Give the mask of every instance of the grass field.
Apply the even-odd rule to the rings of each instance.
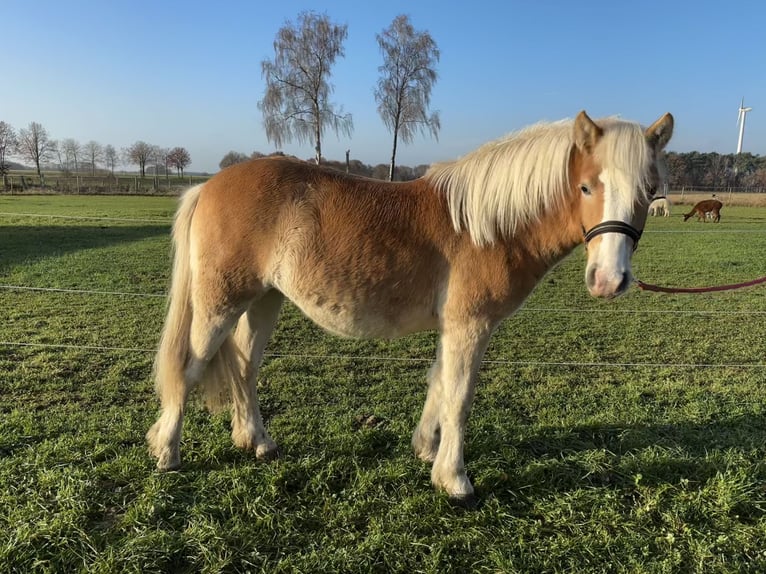
[[[159,475],[145,449],[144,434],[159,412],[149,374],[165,306],[162,297],[69,292],[65,289],[162,295],[168,283],[169,223],[176,203],[168,197],[0,197],[0,493],[0,572],[712,572],[764,572],[766,561],[766,287],[694,296],[631,292],[615,302],[593,301],[584,289],[582,249],[547,277],[522,310],[497,331],[486,357],[468,430],[465,462],[482,502],[475,512],[456,509],[430,486],[429,468],[411,455],[409,441],[425,397],[425,372],[436,348],[434,333],[390,341],[354,342],[325,335],[287,305],[268,352],[261,383],[262,410],[283,458],[265,465],[231,446],[227,413],[211,415],[195,404],[185,420],[182,470]],[[766,275],[766,207],[725,207],[720,225],[681,221],[680,208],[672,218],[651,218],[634,260],[637,277],[652,284],[695,286],[743,281]],[[8,286],[57,288],[63,291],[19,290]]]

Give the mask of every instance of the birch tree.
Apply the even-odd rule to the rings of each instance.
[[[347,36],[347,25],[333,24],[326,15],[320,15],[313,12],[304,12],[299,15],[296,25],[289,21],[278,31],[274,43],[275,59],[261,61],[262,75],[266,82],[265,95],[258,105],[263,114],[266,137],[278,147],[295,139],[300,143],[313,143],[315,148],[315,158],[317,165],[322,161],[322,139],[327,128],[338,134],[350,135],[353,129],[352,117],[329,101],[334,88],[329,82],[332,68],[337,58],[344,56],[343,44]]]
[[[434,112],[428,115],[432,87],[437,79],[436,64],[439,60],[440,54],[435,42],[427,31],[415,31],[407,15],[398,15],[389,27],[376,36],[383,58],[383,63],[379,68],[380,76],[375,93],[375,98],[381,118],[393,136],[392,154],[389,169],[389,180],[393,180],[395,172],[397,147],[399,138],[404,143],[411,143],[416,133],[429,134],[438,139],[440,120],[438,112]]]

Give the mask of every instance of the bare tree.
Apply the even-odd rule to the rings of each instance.
[[[754,188],[758,188],[762,190],[766,188],[766,167],[762,167],[748,174],[743,179],[743,185]]]
[[[79,170],[79,160],[82,150],[81,144],[72,138],[67,138],[61,141],[61,150],[64,156],[67,171],[71,169],[72,163],[74,166],[74,171],[76,174]]]
[[[62,144],[57,140],[52,141],[53,150],[51,154],[53,156],[55,156],[55,160],[59,171],[65,171],[66,168],[62,154]]]
[[[178,175],[182,178],[186,166],[191,165],[191,157],[188,151],[182,147],[176,147],[170,150],[168,160],[170,165],[176,169]]]
[[[124,150],[124,156],[127,163],[139,166],[139,169],[141,177],[145,177],[146,163],[152,158],[152,154],[155,146],[142,141],[137,141],[129,147]]]
[[[107,170],[108,168],[113,175],[114,173],[114,169],[117,164],[118,160],[118,154],[115,148],[111,144],[107,144],[104,148],[103,156],[106,164]]]
[[[283,143],[295,139],[300,143],[314,143],[316,164],[321,163],[322,153],[321,143],[326,127],[331,129],[337,134],[350,135],[353,129],[352,117],[330,102],[329,98],[334,88],[329,82],[332,67],[338,57],[344,57],[343,43],[347,36],[347,26],[331,23],[327,15],[320,15],[313,12],[304,12],[299,15],[297,26],[288,21],[278,32],[274,42],[275,58],[261,61],[262,74],[266,81],[265,95],[258,105],[263,114],[267,138],[279,148]]]
[[[48,133],[42,125],[36,122],[31,122],[27,129],[21,129],[18,138],[18,151],[23,158],[34,163],[38,176],[42,176],[41,169],[41,164],[48,159],[55,149],[55,142],[49,138]]]
[[[710,154],[710,160],[708,163],[708,168],[703,180],[705,184],[709,185],[713,187],[718,187],[724,185],[727,173],[730,168],[729,163],[729,157],[726,155],[722,155],[714,152]]]
[[[419,178],[423,176],[427,171],[430,166],[430,164],[419,164],[413,168],[413,175],[415,178]]]
[[[373,169],[371,174],[371,178],[384,180],[388,178],[389,167],[385,164],[378,164],[373,167]]]
[[[98,162],[102,161],[104,151],[102,145],[94,140],[91,140],[84,145],[83,150],[91,165],[91,174],[94,175]]]
[[[248,160],[249,158],[246,154],[239,152],[233,151],[229,151],[222,159],[219,163],[219,168],[224,169],[231,166]]]
[[[431,90],[438,77],[434,66],[439,60],[440,54],[435,42],[428,32],[415,31],[407,15],[398,15],[389,27],[376,37],[383,56],[383,63],[378,69],[381,74],[375,93],[375,99],[378,105],[378,111],[385,125],[393,134],[393,146],[388,179],[394,179],[398,138],[405,144],[411,142],[417,133],[429,133],[437,139],[440,126],[440,119],[437,111],[428,116]]]
[[[153,146],[153,148],[150,159],[154,162],[154,173],[157,177],[164,171],[167,180],[168,173],[169,157],[170,148],[165,148],[158,146]]]
[[[17,138],[15,131],[11,125],[3,121],[0,121],[0,175],[4,175],[8,172],[9,168],[7,160],[8,156],[16,152]]]

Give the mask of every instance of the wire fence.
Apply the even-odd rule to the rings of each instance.
[[[517,361],[498,359],[485,359],[482,364],[535,367],[620,368],[679,368],[766,369],[766,363],[699,363],[635,362]],[[644,314],[716,316],[740,316],[766,315],[766,310],[661,310],[605,308],[568,308],[523,306],[518,313],[591,314],[595,313],[612,314]],[[166,299],[166,293],[150,293],[4,284],[0,284],[0,290],[86,296],[128,297]],[[338,360],[384,362],[431,363],[432,359],[370,355],[343,355],[288,353],[266,353],[264,357],[310,360]],[[155,353],[157,348],[141,347],[87,345],[64,343],[46,343],[0,340],[0,346],[11,347],[51,349],[73,349],[87,351],[101,351]],[[78,216],[55,214],[0,212],[0,216],[10,217],[53,218],[81,220],[100,220],[114,222],[127,222],[172,223],[171,218],[132,218],[101,216]],[[766,229],[711,231],[690,230],[649,230],[645,233],[765,233]]]

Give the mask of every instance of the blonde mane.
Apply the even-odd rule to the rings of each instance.
[[[562,120],[557,122],[536,124],[484,145],[456,161],[434,164],[423,176],[445,195],[454,228],[459,231],[465,228],[478,246],[494,242],[498,236],[511,236],[518,229],[538,218],[541,212],[557,207],[569,190],[569,159],[574,144],[573,120]],[[614,169],[628,179],[617,187],[622,199],[632,204],[634,191],[644,189],[652,159],[642,126],[610,117],[595,122],[605,131],[595,151],[604,169]]]

